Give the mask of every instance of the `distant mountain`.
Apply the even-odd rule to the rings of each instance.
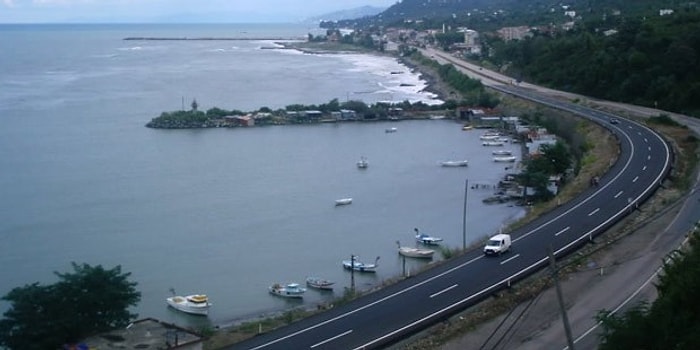
[[[352,20],[370,16],[374,16],[381,13],[387,9],[386,7],[363,6],[355,8],[344,10],[337,11],[325,14],[312,17],[304,20],[303,22],[312,23],[318,23],[322,21],[333,21]]]

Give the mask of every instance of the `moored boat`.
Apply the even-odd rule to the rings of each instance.
[[[339,199],[335,200],[335,205],[338,206],[351,204],[353,200],[352,198],[341,198],[343,199]]]
[[[332,290],[335,283],[335,282],[321,278],[317,277],[307,277],[306,280],[306,285],[309,287],[317,289],[326,290]]]
[[[468,161],[466,160],[458,160],[454,161],[444,161],[439,164],[444,167],[465,167],[468,165]]]
[[[180,296],[173,296],[166,299],[167,304],[171,307],[175,309],[186,313],[198,315],[207,315],[210,307],[212,304],[208,302],[208,297],[203,294],[194,294],[196,295]]]
[[[360,272],[368,272],[375,273],[378,266],[378,261],[380,257],[378,256],[373,264],[364,263],[358,260],[358,257],[354,257],[354,259],[350,260],[343,260],[342,265],[345,269],[352,270]]]
[[[505,142],[497,140],[493,140],[491,141],[486,141],[482,142],[482,145],[485,146],[503,146]]]
[[[407,257],[427,259],[432,259],[433,255],[435,251],[431,249],[409,247],[405,246],[401,246],[399,241],[397,241],[398,249],[398,253],[403,256]]]
[[[508,150],[496,150],[492,151],[493,156],[494,155],[505,156],[512,155],[512,151]]]
[[[494,162],[514,162],[516,161],[516,157],[511,155],[509,156],[497,156],[493,157]]]
[[[361,157],[361,159],[356,163],[358,168],[363,169],[367,168],[368,166],[368,162],[365,157]]]
[[[418,229],[414,228],[415,233],[415,238],[417,242],[422,243],[428,245],[436,245],[443,241],[443,239],[438,237],[431,236],[426,234],[420,233]]]
[[[306,292],[306,289],[301,287],[298,283],[289,283],[285,285],[278,283],[276,283],[269,287],[269,292],[274,295],[287,298],[302,298],[304,293]]]
[[[393,127],[385,129],[385,133],[393,133],[397,131],[397,128],[396,127]]]

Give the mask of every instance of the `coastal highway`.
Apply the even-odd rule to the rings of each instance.
[[[542,94],[533,90],[495,80],[491,87],[506,93],[571,112],[604,125],[617,138],[620,148],[618,159],[600,179],[599,185],[588,189],[579,196],[516,231],[510,232],[514,239],[511,251],[499,257],[485,257],[478,250],[450,260],[430,270],[381,289],[363,297],[279,329],[265,333],[231,346],[226,349],[374,349],[383,347],[438,322],[484,299],[547,266],[549,249],[557,258],[567,254],[586,243],[634,210],[660,187],[671,169],[672,156],[669,146],[658,134],[638,123]],[[609,121],[614,117],[619,121],[614,124]]]

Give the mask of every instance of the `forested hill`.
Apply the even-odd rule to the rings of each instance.
[[[599,17],[607,13],[618,11],[628,16],[643,16],[650,13],[658,13],[658,9],[665,8],[677,8],[693,6],[694,2],[675,0],[571,0],[566,1],[556,0],[403,0],[397,2],[378,15],[365,17],[361,19],[343,21],[323,26],[358,27],[366,27],[375,25],[394,26],[409,22],[415,23],[419,22],[428,27],[433,27],[444,24],[450,26],[466,26],[478,31],[491,30],[501,26],[518,25],[541,25],[560,22],[567,19],[562,16],[563,9],[570,9],[586,17]]]
[[[508,66],[508,74],[524,80],[586,95],[610,100],[627,102],[696,116],[700,116],[700,67],[697,63],[700,56],[700,11],[674,13],[674,15],[632,18],[609,18],[605,20],[584,22],[573,30],[557,35],[538,35],[521,41],[493,42],[494,54],[488,59],[500,67]]]

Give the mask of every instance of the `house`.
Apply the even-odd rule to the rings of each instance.
[[[186,329],[151,318],[147,318],[141,320],[135,321],[125,328],[115,330],[96,335],[84,340],[83,343],[91,349],[109,350],[126,349],[166,349],[189,350],[202,350],[204,340],[202,336]]]
[[[515,40],[520,40],[532,35],[530,28],[526,26],[518,26],[516,27],[504,27],[498,30],[497,32],[500,37],[506,41]]]
[[[346,109],[340,109],[342,110],[338,111],[331,112],[331,116],[336,120],[340,120],[344,121],[351,120],[357,120],[357,114],[355,111]]]

